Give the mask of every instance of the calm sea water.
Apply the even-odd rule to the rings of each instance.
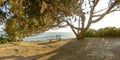
[[[23,38],[24,41],[39,40],[43,40],[56,39],[56,36],[61,36],[57,38],[61,38],[64,39],[71,38],[75,38],[75,35],[71,32],[43,32],[45,33],[41,33],[33,35]],[[2,34],[5,34],[5,32],[0,32],[0,36]]]
[[[65,39],[70,38],[75,38],[75,35],[71,32],[47,32],[39,34],[38,34],[27,37],[26,36],[23,40],[27,41],[32,40],[45,40],[52,39],[56,39],[56,36],[61,36],[59,38]]]

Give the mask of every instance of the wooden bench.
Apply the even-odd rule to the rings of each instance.
[[[48,42],[53,42],[53,40],[61,41],[62,37],[61,39],[61,35],[58,35],[54,36],[48,36],[50,41]]]

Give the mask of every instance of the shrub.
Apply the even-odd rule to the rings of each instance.
[[[1,35],[0,38],[0,44],[3,44],[8,42],[12,42],[16,41],[6,35]]]
[[[120,35],[120,29],[119,28],[111,27],[104,27],[106,28],[102,28],[98,30],[98,35],[101,37],[119,37]]]
[[[89,30],[85,32],[85,37],[97,37],[98,35],[97,36],[97,31],[94,29],[89,29]]]
[[[0,44],[3,44],[8,42],[7,38],[1,37],[0,38]]]
[[[93,29],[89,29],[87,32],[86,30],[85,37],[120,37],[120,28],[110,27],[104,27],[106,28],[101,28],[98,30]]]

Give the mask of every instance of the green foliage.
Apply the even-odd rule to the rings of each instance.
[[[0,37],[0,44],[3,44],[8,42],[8,40],[6,38],[2,37]]]
[[[104,37],[119,37],[120,35],[120,28],[110,27],[105,27],[107,28],[102,28],[98,30],[98,32],[99,36]]]
[[[3,44],[9,42],[4,38],[0,37],[0,44]]]
[[[13,40],[17,38],[19,39],[24,37],[27,36],[31,35],[31,34],[43,32],[52,28],[56,27],[59,24],[57,24],[59,19],[57,18],[59,17],[57,17],[59,13],[63,13],[65,15],[70,15],[74,12],[72,12],[77,5],[76,4],[78,0],[73,0],[75,1],[69,0],[9,0],[9,2],[8,0],[9,4],[11,7],[9,11],[14,14],[14,16],[7,20],[6,24],[6,28],[5,31],[7,32],[8,36],[12,38]]]
[[[3,44],[9,42],[15,42],[16,40],[11,37],[10,37],[6,35],[1,35],[0,38],[0,44]]]
[[[98,30],[90,29],[85,33],[85,36],[88,37],[120,37],[120,28],[110,27],[104,27],[106,28],[102,28]]]
[[[89,30],[85,32],[85,37],[97,37],[98,36],[97,31],[98,30],[93,29],[89,29]]]

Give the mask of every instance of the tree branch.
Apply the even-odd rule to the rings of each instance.
[[[103,19],[101,18],[104,18],[106,14],[107,16],[108,12],[109,14],[112,9],[116,4],[117,0],[115,0],[115,1],[109,8],[106,12],[101,15],[98,19],[91,21],[91,23],[95,23],[101,20]]]
[[[71,27],[78,30],[81,30],[81,28],[78,28],[73,25],[67,21],[65,19],[64,22],[65,22]]]
[[[94,12],[94,14],[99,13],[107,9],[109,7],[102,9],[98,11]]]
[[[91,17],[97,17],[102,16],[100,14],[98,15],[94,15]]]
[[[70,27],[74,33],[75,35],[76,37],[77,35],[77,34],[75,30],[71,27]]]
[[[73,29],[76,29],[76,27],[75,27],[70,23],[68,21],[64,20],[70,27],[76,36],[77,36],[77,32]]]
[[[97,5],[99,1],[100,0],[95,0],[94,3],[93,7],[91,7],[90,15],[87,26],[86,26],[85,30],[89,29],[89,28],[91,24],[92,19],[94,12],[94,10]]]

